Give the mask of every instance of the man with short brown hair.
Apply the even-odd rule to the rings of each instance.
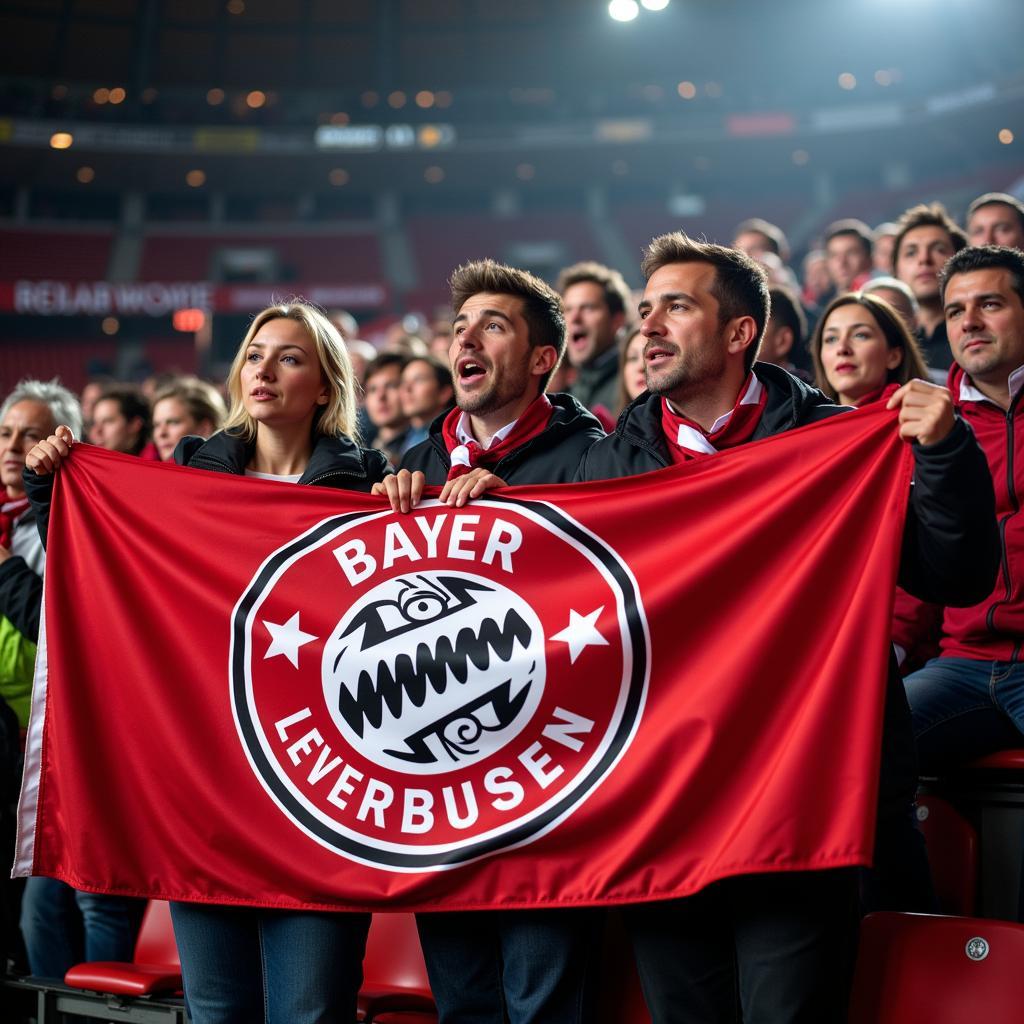
[[[364,410],[374,432],[365,439],[367,443],[384,451],[391,463],[396,465],[404,449],[404,443],[409,427],[409,422],[401,407],[401,377],[409,357],[399,352],[381,352],[367,366],[364,379]]]
[[[972,246],[993,245],[1006,246],[1024,250],[1024,204],[1017,198],[1006,193],[993,192],[981,195],[970,204],[966,215],[967,235]]]
[[[619,272],[595,262],[583,262],[564,269],[559,276],[557,288],[563,299],[567,333],[567,358],[578,374],[569,391],[586,407],[613,422],[611,411],[615,408],[618,384],[618,352],[616,343],[627,324],[631,293]]]
[[[909,285],[917,300],[920,328],[918,340],[929,368],[946,370],[952,362],[939,286],[939,272],[950,257],[968,244],[966,235],[950,217],[941,203],[928,205],[921,204],[906,211],[898,221],[899,231],[894,244],[893,255],[894,276]]]
[[[995,517],[1000,525],[1001,569],[991,593],[973,607],[944,609],[939,655],[905,680],[922,768],[930,774],[944,772],[970,759],[1024,743],[1024,661],[1020,658],[1024,628],[1024,530],[1021,525],[1020,496],[1024,491],[1024,408],[1020,399],[1024,382],[1024,253],[1011,247],[985,246],[964,248],[945,265],[941,279],[950,343],[956,362],[950,373],[950,387],[960,415],[970,424],[987,457],[996,493]]]
[[[547,385],[565,350],[565,322],[559,296],[544,282],[524,271],[485,260],[458,267],[451,279],[453,322],[449,360],[453,371],[456,407],[431,423],[428,438],[405,454],[399,473],[375,486],[375,493],[388,495],[394,511],[408,512],[418,503],[424,485],[443,486],[439,500],[457,508],[491,488],[511,484],[551,484],[571,481],[585,451],[604,434],[597,420],[569,394],[545,395]],[[602,919],[597,911],[573,908],[421,913],[417,918],[426,964],[442,1024],[500,1024],[506,1015],[511,1024],[581,1024],[592,1019],[587,981]]]
[[[451,372],[446,363],[432,355],[411,357],[401,372],[400,396],[402,411],[411,424],[404,442],[403,454],[427,438],[429,425],[437,416],[451,406],[454,394]]]
[[[861,221],[851,218],[833,222],[825,231],[825,249],[829,275],[837,295],[856,290],[869,279],[872,269],[872,238],[870,229]]]
[[[764,270],[745,254],[673,234],[653,240],[642,262],[647,284],[640,307],[647,389],[624,410],[614,432],[586,452],[577,480],[615,479],[716,456],[735,447],[841,414],[821,393],[776,366],[754,361],[769,312],[769,289]],[[849,869],[743,874],[739,865],[737,876],[713,883],[690,897],[629,907],[627,915],[645,995],[655,1024],[714,1024],[736,1020],[739,1001],[744,1021],[794,1024],[843,1021],[857,934],[858,873]],[[913,444],[915,476],[902,555],[901,580],[908,589],[932,600],[941,591],[951,603],[985,592],[996,564],[990,487],[985,462],[969,430],[954,417],[948,391],[920,381],[909,381],[889,399],[899,411],[899,435]],[[878,798],[875,864],[865,888],[880,909],[928,910],[932,901],[923,841],[914,826],[913,805],[917,776],[908,711],[894,654],[890,654]],[[681,515],[700,516],[703,509],[686,505],[686,477],[669,477],[664,486],[679,486]],[[785,666],[759,666],[758,686],[783,682]],[[806,623],[827,637],[831,622]]]
[[[102,391],[95,401],[89,439],[92,443],[109,450],[132,455],[143,455],[150,437],[151,413],[149,403],[139,388],[129,384],[111,384]]]
[[[741,222],[735,229],[732,247],[757,259],[767,251],[779,257],[783,264],[788,264],[790,256],[789,242],[780,227],[761,218],[754,217]]]

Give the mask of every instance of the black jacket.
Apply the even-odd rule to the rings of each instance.
[[[363,448],[347,437],[330,437],[318,435],[308,464],[298,483],[330,487],[369,493],[373,485],[392,472],[383,453],[375,449]],[[220,431],[208,439],[192,436],[183,437],[174,451],[174,461],[180,465],[243,476],[255,445],[228,431]]]
[[[915,472],[901,550],[900,584],[914,595],[935,603],[973,605],[989,592],[998,567],[999,545],[992,484],[985,458],[970,428],[959,417],[949,437],[931,446],[914,445]],[[885,698],[874,869],[864,893],[864,908],[929,912],[933,901],[923,847],[913,828],[912,814],[918,771],[909,710],[895,655],[891,650]],[[655,470],[671,464],[661,426],[660,397],[644,393],[624,411],[613,434],[590,449],[580,469],[580,480],[610,479]],[[768,391],[766,409],[752,439],[761,439],[844,412],[820,393],[779,368],[758,362],[754,371]],[[857,666],[849,666],[851,680],[856,680]]]
[[[511,485],[562,483],[572,481],[584,454],[594,443],[604,437],[604,432],[598,420],[568,394],[549,395],[553,408],[551,419],[543,432],[507,455],[491,468],[493,473]],[[446,482],[451,463],[442,432],[445,414],[433,420],[427,440],[409,450],[403,457],[400,468],[424,472],[428,485],[440,486]]]
[[[970,428],[958,417],[951,435],[936,445],[913,445],[915,471],[903,540],[899,582],[904,589],[925,601],[956,606],[971,606],[989,594],[999,565],[999,543],[992,483],[985,457]],[[576,480],[602,480],[638,474],[672,465],[662,427],[660,396],[645,392],[624,410],[613,433],[587,451]],[[751,440],[759,440],[845,412],[821,393],[775,365],[756,363],[753,371],[768,391],[765,411]]]
[[[0,615],[5,616],[19,632],[33,643],[37,642],[43,589],[43,578],[33,570],[23,557],[13,555],[0,564]],[[19,527],[30,530],[34,525],[35,513],[30,509],[19,522]]]
[[[617,404],[619,380],[619,355],[617,345],[613,345],[608,349],[599,355],[590,363],[579,368],[576,379],[570,388],[570,392],[585,408],[592,409],[601,406],[612,416]]]

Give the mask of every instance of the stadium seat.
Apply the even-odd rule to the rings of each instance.
[[[368,938],[364,970],[365,981],[359,997],[359,1019],[367,1024],[436,1024],[437,1017],[431,997],[413,914],[375,914]],[[649,1024],[650,1018],[644,1002],[629,939],[615,910],[608,913],[608,924],[604,935],[598,981],[596,1021],[600,1024]]]
[[[136,946],[134,960],[130,963],[106,962],[83,963],[71,968],[65,976],[65,983],[69,987],[126,996],[143,996],[157,994],[180,993],[182,986],[179,956],[174,937],[168,905],[165,901],[151,900],[145,912]]]
[[[410,913],[375,913],[369,931],[363,968],[364,982],[359,994],[357,1020],[377,1023],[383,1014],[401,1014],[392,1018],[395,1022],[406,1021],[410,1024],[426,1024],[434,1019],[435,1006],[431,994],[414,915]]]
[[[848,1024],[963,1024],[970,1021],[983,1021],[987,1024],[1018,1024],[1024,1009],[1024,925],[993,920],[882,912],[869,915],[862,921],[860,946]]]
[[[918,800],[917,817],[926,841],[933,878],[940,909],[947,914],[969,916],[976,913],[978,881],[979,843],[977,830],[946,800],[934,794],[924,794]]]
[[[1024,749],[1012,749],[989,754],[936,780],[926,780],[927,790],[947,800],[976,827],[979,838],[979,884],[976,910],[984,916],[1012,921],[1024,921],[1024,889],[1021,884],[1024,861]]]
[[[1024,749],[1013,749],[1011,750],[998,751],[980,758],[968,765],[968,770],[973,772],[982,771],[1024,771]]]

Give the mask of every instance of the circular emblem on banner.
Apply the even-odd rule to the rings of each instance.
[[[273,552],[252,579],[232,614],[231,697],[241,742],[259,780],[284,814],[309,836],[337,853],[383,869],[417,871],[448,868],[533,839],[559,825],[603,782],[632,740],[644,705],[649,667],[647,627],[636,583],[628,568],[610,547],[553,505],[492,496],[456,511],[431,500],[406,516],[379,511],[341,515],[323,521]]]

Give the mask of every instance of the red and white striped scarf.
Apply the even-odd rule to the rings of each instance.
[[[10,548],[13,540],[13,529],[18,520],[28,510],[29,502],[27,497],[12,499],[5,493],[4,501],[0,505],[0,547]]]
[[[666,398],[662,398],[662,424],[669,452],[675,465],[734,447],[751,439],[766,406],[767,394],[762,384],[754,375],[750,374],[735,406],[714,423],[710,431],[706,431],[697,423],[671,409]]]
[[[530,404],[520,417],[495,433],[488,447],[484,448],[470,436],[464,421],[465,414],[456,407],[449,412],[443,423],[442,433],[451,461],[451,466],[447,479],[452,480],[468,473],[479,465],[493,467],[503,458],[543,432],[547,426],[553,410],[548,398],[542,394]]]

